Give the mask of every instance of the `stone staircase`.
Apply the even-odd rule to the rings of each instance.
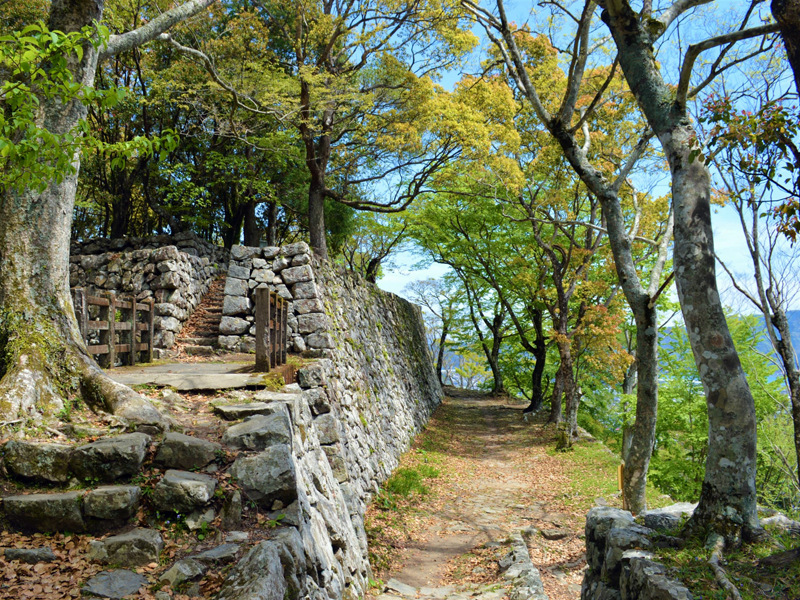
[[[171,598],[162,587],[194,597],[206,597],[199,583],[217,579],[223,591],[237,586],[224,577],[229,564],[241,559],[263,535],[261,520],[252,523],[253,511],[242,505],[251,497],[261,501],[264,519],[273,519],[271,527],[300,525],[291,453],[280,454],[276,449],[288,449],[293,440],[289,408],[300,402],[300,388],[296,383],[280,392],[262,391],[254,394],[247,403],[212,405],[217,425],[211,439],[174,432],[159,436],[138,432],[106,436],[87,443],[55,443],[11,439],[0,446],[0,490],[0,532],[22,532],[32,547],[0,548],[0,569],[9,564],[13,572],[20,564],[55,563],[55,571],[69,568],[51,534],[90,536],[81,560],[109,569],[84,582],[80,594],[93,597],[123,598],[144,588],[163,589],[155,598]],[[248,462],[263,460],[268,453],[271,478],[248,485]],[[171,560],[165,549],[176,531],[186,538],[180,543],[190,551]],[[0,581],[0,598],[15,591]],[[182,523],[179,531],[168,528],[169,522]],[[241,598],[233,592],[225,598]],[[162,561],[170,568],[156,567]]]
[[[191,356],[204,356],[213,355],[217,346],[220,322],[222,318],[222,310],[226,277],[223,275],[214,281],[189,319],[183,327],[176,341],[178,347],[184,353]]]

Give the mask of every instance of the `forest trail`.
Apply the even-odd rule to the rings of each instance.
[[[397,500],[397,495],[382,491],[368,511],[368,528],[376,576],[386,583],[374,590],[379,599],[414,598],[501,600],[512,591],[498,563],[509,553],[508,535],[521,532],[526,540],[533,564],[539,569],[546,594],[552,600],[578,599],[585,562],[583,535],[585,510],[596,503],[614,505],[613,486],[615,458],[597,442],[581,442],[577,451],[565,454],[553,452],[555,428],[540,421],[527,423],[521,418],[522,405],[504,397],[493,398],[480,394],[449,389],[448,395],[384,489],[390,491],[405,471],[422,470],[433,465],[439,474],[425,479],[428,494],[411,494],[406,501]],[[609,471],[602,476],[600,489],[594,486],[598,471]],[[592,476],[581,475],[594,469]]]

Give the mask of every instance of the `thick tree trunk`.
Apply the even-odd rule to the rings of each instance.
[[[258,203],[254,200],[250,198],[245,205],[244,218],[244,226],[243,228],[244,238],[243,245],[251,247],[259,247],[261,240],[261,232],[256,214],[256,207]]]
[[[776,21],[780,27],[780,32],[793,73],[797,91],[800,95],[800,0],[772,0],[771,5],[772,14]]]
[[[672,177],[672,195],[675,219],[674,240],[674,269],[680,303],[697,367],[706,392],[709,422],[709,445],[705,476],[699,504],[690,523],[690,529],[712,530],[732,543],[757,530],[755,479],[756,457],[756,429],[754,403],[729,332],[717,289],[710,211],[710,178],[706,166],[700,159],[690,160],[689,156],[696,142],[696,134],[684,109],[676,105],[674,92],[662,79],[652,51],[653,41],[646,26],[626,2],[612,2],[603,14],[615,40],[623,72],[637,102],[660,141],[670,166]]]
[[[277,234],[278,208],[277,202],[269,202],[267,209],[267,218],[266,241],[267,246],[277,246],[278,237]]]
[[[544,402],[542,385],[546,362],[546,347],[542,324],[542,312],[537,310],[533,313],[534,328],[536,329],[537,335],[534,345],[535,352],[534,353],[535,365],[532,374],[532,383],[531,402],[526,411],[535,413],[540,410]]]
[[[564,389],[563,367],[560,365],[555,377],[554,385],[551,400],[551,407],[548,422],[557,424],[563,422],[562,400]]]
[[[559,353],[561,362],[562,382],[564,397],[564,421],[566,424],[566,431],[568,438],[567,442],[571,445],[572,441],[577,437],[577,416],[580,399],[575,381],[573,359],[571,353],[571,340],[567,340],[558,342]]]
[[[328,253],[324,212],[324,184],[312,175],[311,182],[309,188],[308,213],[308,222],[310,244],[316,256],[324,260],[328,260]]]

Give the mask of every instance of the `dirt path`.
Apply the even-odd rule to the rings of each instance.
[[[377,569],[379,576],[390,584],[379,589],[381,600],[396,596],[423,598],[462,598],[468,595],[487,600],[501,600],[509,588],[497,563],[508,551],[505,541],[511,532],[524,532],[534,565],[538,566],[550,600],[579,599],[584,560],[583,531],[586,503],[594,504],[594,498],[576,498],[571,481],[573,460],[552,452],[554,430],[543,423],[525,423],[521,417],[521,405],[510,404],[509,399],[472,396],[447,398],[434,415],[427,431],[418,437],[411,452],[404,457],[401,468],[413,469],[424,463],[435,465],[442,474],[428,481],[432,493],[415,498],[394,513],[373,504],[368,514],[374,550],[379,556],[386,545],[388,568]]]

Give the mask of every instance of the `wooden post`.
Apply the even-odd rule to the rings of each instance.
[[[137,316],[136,297],[135,294],[131,296],[131,309],[129,321],[130,323],[130,352],[129,365],[134,366],[137,361]]]
[[[269,315],[270,331],[270,367],[273,368],[277,366],[276,355],[276,351],[278,339],[277,317],[278,305],[278,297],[275,292],[271,292],[270,297],[270,311]]]
[[[115,330],[116,314],[116,300],[114,292],[108,292],[106,296],[108,300],[108,306],[101,308],[101,317],[104,315],[108,325],[106,331],[101,331],[100,338],[101,345],[106,345],[108,350],[101,360],[101,366],[108,368],[114,368],[116,360],[116,334]]]
[[[153,298],[149,298],[147,302],[150,306],[149,310],[147,326],[147,341],[148,347],[145,352],[145,362],[149,363],[153,361],[154,326],[154,306],[155,302]]]
[[[85,344],[88,344],[88,314],[87,297],[85,289],[81,288],[75,288],[73,291],[73,304],[76,318],[82,338]]]
[[[281,344],[282,360],[282,364],[286,364],[287,356],[288,324],[288,302],[286,300],[284,304],[282,316],[282,335]]]
[[[255,288],[255,295],[256,353],[255,372],[268,372],[270,367],[268,350],[269,346],[269,311],[270,307],[269,296],[269,290],[266,288]]]

